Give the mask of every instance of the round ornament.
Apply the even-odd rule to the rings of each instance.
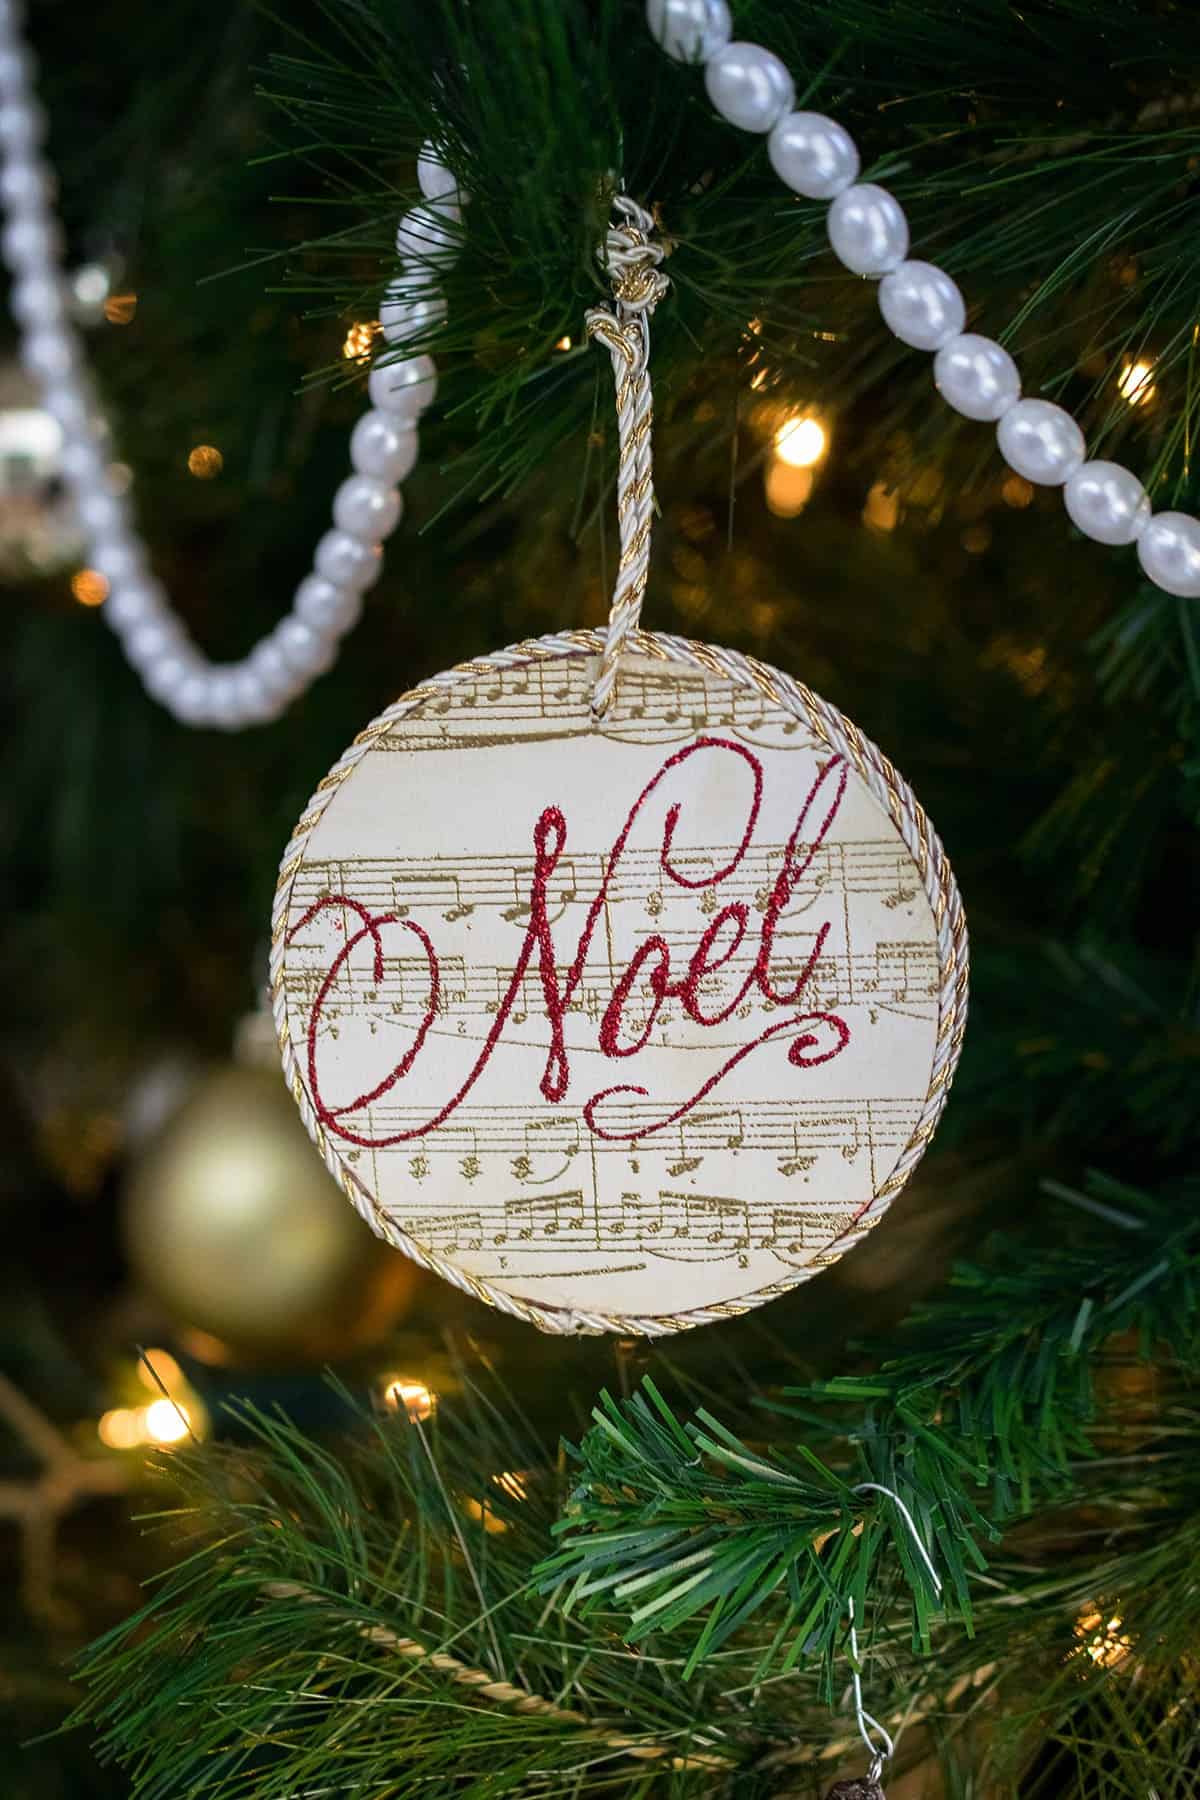
[[[233,1064],[205,1078],[141,1155],[125,1197],[123,1233],[131,1263],[142,1286],[179,1321],[216,1339],[240,1362],[305,1362],[341,1357],[382,1337],[408,1303],[418,1278],[413,1270],[385,1253],[356,1220],[314,1157],[276,1072]]]
[[[837,1260],[877,1222],[922,1155],[946,1098],[966,1018],[966,936],[959,896],[941,845],[903,779],[846,717],[786,675],[732,651],[630,629],[608,704],[595,708],[605,633],[563,632],[455,668],[401,697],[362,734],[318,788],[284,856],[274,912],[272,987],[286,1076],[313,1139],[349,1198],[382,1238],[479,1298],[551,1331],[668,1332],[747,1311]]]

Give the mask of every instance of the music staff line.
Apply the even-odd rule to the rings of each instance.
[[[366,1155],[447,1155],[470,1161],[484,1153],[509,1157],[522,1164],[516,1179],[532,1179],[538,1158],[551,1158],[563,1170],[584,1150],[590,1156],[624,1156],[635,1162],[654,1155],[687,1164],[710,1153],[746,1150],[812,1162],[821,1151],[837,1150],[844,1159],[853,1160],[862,1148],[900,1150],[907,1142],[920,1114],[921,1099],[808,1101],[784,1099],[742,1100],[720,1107],[697,1108],[664,1130],[615,1142],[592,1136],[577,1116],[547,1107],[533,1109],[524,1105],[460,1106],[449,1119],[425,1136],[405,1141],[384,1152],[347,1149],[351,1163]],[[417,1128],[427,1116],[421,1109],[383,1099],[368,1108],[374,1133],[384,1136]],[[671,1104],[636,1100],[613,1106],[607,1120],[609,1130],[633,1134],[640,1123],[649,1128]]]
[[[292,894],[296,918],[320,898],[347,892],[373,912],[393,912],[402,917],[429,908],[452,922],[469,918],[475,911],[494,912],[523,930],[529,919],[529,896],[534,874],[534,859],[485,854],[451,859],[430,858],[406,865],[392,857],[312,860],[299,871]],[[677,887],[662,870],[659,848],[625,848],[606,896],[606,904],[617,907],[640,903],[652,920],[676,897],[711,915],[736,899],[762,914],[768,905],[784,859],[783,847],[750,847],[735,872],[715,886],[702,889]],[[901,845],[852,840],[820,845],[792,892],[782,918],[798,915],[823,899],[876,894],[890,910],[914,899],[911,863]],[[574,855],[568,850],[559,861],[547,894],[554,909],[590,905],[604,884],[605,860],[600,854]],[[672,863],[690,882],[715,872],[733,859],[735,844],[672,852]]]
[[[798,719],[770,708],[761,693],[721,680],[676,672],[666,676],[634,667],[623,671],[608,715],[600,727],[594,727],[587,712],[590,672],[584,664],[565,660],[490,672],[433,694],[377,747],[398,752],[471,747],[471,739],[463,737],[462,726],[479,722],[480,733],[475,744],[522,740],[522,727],[544,728],[558,720],[568,727],[561,735],[593,734],[648,743],[666,742],[704,730],[724,730],[736,735],[765,731],[778,749],[820,749],[820,745]]]
[[[802,996],[807,1011],[862,1005],[883,1009],[932,1003],[939,989],[936,948],[916,940],[879,941],[871,952],[822,954],[813,965]],[[373,1008],[372,1030],[387,1020],[422,1017],[429,993],[429,965],[424,953],[386,955],[383,980],[377,982],[365,949],[362,965],[347,960],[338,973],[323,1009],[323,1032],[335,1032],[344,1010],[365,1018]],[[512,967],[501,963],[470,965],[458,954],[439,957],[438,1015],[459,1020],[486,1020],[499,1012],[512,981]],[[703,975],[696,990],[701,1009],[710,1016],[729,1004],[751,975],[757,946],[746,946],[727,962]],[[603,1014],[621,971],[610,954],[585,962],[576,994],[565,1011],[596,1024]],[[784,992],[800,977],[811,955],[816,933],[776,931],[770,973],[776,990]],[[524,973],[509,1017],[517,1029],[529,1019],[545,1019],[545,1002],[536,968]],[[285,972],[284,985],[290,1000],[305,1011],[315,1000],[324,977],[320,969],[291,968]],[[622,1010],[624,1036],[633,1037],[646,1025],[653,996],[646,982],[631,994]],[[730,1017],[740,1021],[790,1010],[752,987]],[[679,970],[685,970],[701,939],[699,930],[680,934],[671,944]],[[658,1025],[664,1029],[685,1019],[681,1002],[668,997],[658,1008]],[[707,1034],[699,1047],[720,1050],[721,1041]]]
[[[398,1221],[403,1229],[428,1247],[445,1252],[492,1252],[502,1260],[516,1251],[524,1257],[558,1257],[565,1251],[610,1255],[633,1251],[672,1262],[713,1262],[734,1258],[746,1263],[752,1253],[772,1252],[783,1262],[821,1250],[851,1222],[853,1209],[805,1208],[787,1204],[755,1207],[743,1199],[660,1186],[648,1194],[632,1189],[599,1204],[577,1187],[533,1197],[517,1196],[491,1205],[408,1215]]]

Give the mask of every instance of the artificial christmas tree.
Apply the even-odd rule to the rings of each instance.
[[[119,135],[96,131],[97,88],[34,16],[75,261],[117,244],[135,306],[90,339],[151,556],[205,654],[237,657],[278,620],[310,549],[300,531],[341,471],[350,386],[433,356],[438,379],[390,562],[335,670],[269,730],[188,738],[156,713],[64,579],[32,583],[7,676],[25,710],[9,753],[12,1051],[48,1163],[62,1120],[107,1112],[155,1045],[227,1040],[292,820],[345,743],[401,690],[501,643],[603,625],[613,587],[611,375],[584,324],[608,290],[598,257],[615,191],[652,207],[671,287],[653,322],[656,521],[646,619],[792,672],[888,748],[938,822],[973,922],[973,1020],[937,1146],[869,1243],[756,1318],[707,1326],[659,1353],[641,1343],[540,1345],[446,1295],[457,1373],[436,1405],[382,1404],[334,1444],[251,1410],[235,1443],[187,1452],[195,1543],[160,1546],[174,1574],[85,1660],[83,1715],[143,1795],[592,1791],[799,1794],[862,1776],[887,1732],[889,1792],[907,1761],[975,1794],[1188,1792],[1194,1783],[1194,1148],[1197,631],[1192,583],[1196,62],[1186,10],[1125,4],[900,8],[856,0],[814,12],[747,0],[729,30],[718,2],[397,6],[370,0],[289,39],[236,19],[214,60],[185,53],[185,25],[213,44],[210,17],[151,19],[109,81],[138,99]],[[427,142],[468,201],[447,244],[393,240],[405,204],[431,205]],[[270,212],[259,154],[270,120],[296,164],[289,184],[333,211],[325,236],[296,201]],[[195,289],[254,243],[288,259],[287,294],[256,272]],[[273,56],[256,106],[246,71]],[[111,183],[121,142],[143,150]]]

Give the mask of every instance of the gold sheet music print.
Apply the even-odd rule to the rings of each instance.
[[[307,1124],[344,1187],[381,1234],[482,1297],[553,1329],[666,1330],[744,1310],[835,1260],[881,1213],[928,1141],[958,1051],[966,960],[956,893],[938,843],[902,781],[841,715],[783,677],[721,651],[729,666],[713,670],[669,640],[641,637],[602,723],[589,713],[595,657],[523,646],[530,659],[469,665],[397,702],[322,783],[283,863],[276,941],[276,1002],[286,1063]]]

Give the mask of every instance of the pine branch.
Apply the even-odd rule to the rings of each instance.
[[[925,360],[887,346],[863,286],[837,274],[824,243],[823,208],[791,197],[772,174],[761,146],[713,116],[697,73],[655,52],[638,0],[562,5],[559,0],[512,0],[500,31],[487,11],[444,0],[413,10],[369,0],[335,15],[345,31],[335,53],[312,46],[273,58],[271,95],[318,150],[350,212],[364,221],[351,277],[315,244],[303,281],[332,305],[360,307],[390,283],[425,282],[389,254],[395,218],[412,189],[385,187],[389,161],[400,171],[426,137],[436,140],[471,200],[460,258],[435,274],[449,305],[435,341],[461,415],[475,415],[482,436],[470,479],[484,491],[518,485],[562,443],[584,441],[595,359],[555,352],[599,291],[595,259],[613,179],[659,207],[671,245],[672,300],[655,322],[655,383],[664,421],[756,358],[758,380],[840,400],[886,378],[890,405],[903,382],[909,420],[929,408]],[[800,14],[783,0],[752,0],[738,8],[737,29],[779,51],[796,75],[801,102],[837,112],[861,139],[867,174],[886,178],[910,207],[918,252],[947,262],[981,309],[980,328],[1017,342],[1029,381],[1082,408],[1109,452],[1144,423],[1114,385],[1122,364],[1150,349],[1171,422],[1132,457],[1150,478],[1179,471],[1200,410],[1188,373],[1193,349],[1190,301],[1199,271],[1190,170],[1200,142],[1200,121],[1185,82],[1196,61],[1188,21],[1172,13],[1140,19],[1137,77],[1106,54],[1103,21],[1122,34],[1129,14],[1113,0],[1092,9],[1054,0],[1032,21],[998,0],[971,0],[952,16],[859,0]],[[377,259],[378,280],[362,274],[362,254]],[[1137,268],[1137,281],[1120,279],[1121,258]]]
[[[852,1598],[861,1616],[867,1595],[889,1590],[888,1561],[910,1591],[914,1648],[928,1649],[935,1596],[892,1501],[858,1484],[876,1482],[904,1500],[944,1576],[951,1609],[971,1629],[971,1578],[984,1567],[978,1539],[1041,1506],[1087,1492],[1097,1412],[1094,1369],[1103,1346],[1117,1334],[1134,1333],[1146,1353],[1167,1319],[1175,1355],[1189,1364],[1198,1348],[1200,1231],[1194,1183],[1159,1199],[1095,1175],[1082,1195],[1049,1183],[1050,1192],[1079,1208],[1091,1229],[1039,1248],[998,1241],[984,1263],[960,1265],[943,1295],[914,1312],[878,1371],[837,1377],[762,1404],[806,1427],[804,1443],[752,1449],[706,1412],[683,1426],[651,1383],[624,1403],[605,1395],[575,1456],[583,1471],[557,1532],[564,1546],[538,1572],[544,1588],[568,1581],[565,1604],[617,1604],[627,1609],[630,1641],[690,1626],[689,1674],[749,1624],[760,1607],[772,1608],[759,1676],[818,1654],[831,1672]]]
[[[855,1476],[841,1476],[803,1445],[791,1454],[754,1451],[704,1410],[684,1428],[650,1379],[625,1403],[606,1393],[593,1411],[594,1427],[574,1454],[585,1470],[556,1529],[565,1546],[538,1571],[544,1590],[570,1584],[560,1596],[563,1609],[612,1604],[629,1608],[629,1642],[705,1620],[687,1655],[685,1678],[751,1623],[760,1607],[772,1608],[755,1679],[791,1670],[802,1655],[822,1659],[830,1684],[834,1659],[841,1654],[851,1599],[862,1618],[869,1602],[893,1586],[887,1566],[895,1536],[886,1498],[854,1491]],[[943,1483],[936,1496],[942,1514],[936,1528],[957,1609],[971,1621],[963,1557],[982,1567],[973,1539],[989,1530],[980,1514]],[[910,1544],[900,1559],[912,1588],[915,1644],[927,1650],[937,1595]],[[927,1529],[932,1515],[931,1499],[908,1483],[895,1490]],[[891,1486],[898,1473],[884,1457],[856,1476]]]

